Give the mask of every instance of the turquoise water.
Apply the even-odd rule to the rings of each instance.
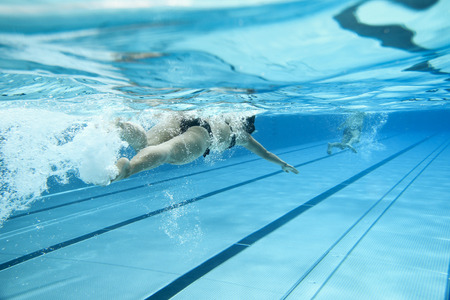
[[[449,299],[450,222],[448,216],[449,140],[450,1],[380,1],[174,1],[4,1],[0,3],[0,219],[1,299],[96,299],[103,297],[123,299],[166,298],[193,299],[359,299],[368,295],[375,299]],[[164,166],[109,185],[118,157],[135,155],[121,140],[113,122],[118,118],[138,123],[147,129],[181,111],[204,116],[257,114],[255,138],[265,147],[299,169],[299,175],[281,173],[278,166],[265,162],[239,147],[211,155],[184,166]],[[353,112],[365,112],[367,116],[356,154],[336,149],[328,156],[327,143],[341,140],[340,123]]]

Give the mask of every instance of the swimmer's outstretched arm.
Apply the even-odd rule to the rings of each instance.
[[[298,175],[299,171],[296,168],[288,164],[282,160],[277,156],[267,150],[249,134],[244,134],[243,133],[244,137],[238,138],[237,144],[242,146],[257,155],[268,161],[276,164],[282,167],[282,170],[286,172],[292,172]]]

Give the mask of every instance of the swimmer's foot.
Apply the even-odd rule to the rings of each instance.
[[[332,148],[331,143],[328,143],[327,154],[331,155],[332,153]]]
[[[346,144],[346,145],[352,152],[357,153],[357,150],[349,144]]]
[[[117,161],[116,166],[119,171],[119,173],[116,178],[111,181],[114,182],[115,182],[128,177],[130,172],[130,161],[126,158],[121,158]]]
[[[122,121],[121,118],[117,117],[118,118],[115,118],[113,122],[112,121],[113,125],[122,130],[125,130],[126,129],[124,123],[126,123]]]

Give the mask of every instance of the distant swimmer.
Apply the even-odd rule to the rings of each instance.
[[[143,171],[150,170],[164,164],[183,165],[191,162],[201,156],[207,156],[211,149],[221,152],[236,145],[242,146],[266,160],[280,166],[283,171],[298,174],[298,170],[267,150],[251,136],[255,129],[255,116],[237,119],[229,117],[200,118],[182,114],[178,114],[167,121],[156,125],[146,132],[142,126],[128,122],[116,121],[116,125],[120,131],[121,138],[129,144],[138,153],[130,160],[124,157],[120,158],[116,163],[119,173],[112,181],[117,181]]]
[[[338,127],[339,130],[343,130],[342,142],[328,143],[328,147],[327,152],[328,154],[332,154],[332,148],[336,147],[342,150],[348,148],[355,153],[357,153],[356,149],[353,146],[354,144],[359,143],[362,129],[363,129],[364,121],[365,117],[365,113],[361,112],[358,112],[351,115],[347,118],[345,122]]]

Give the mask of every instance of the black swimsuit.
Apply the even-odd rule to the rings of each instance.
[[[211,137],[213,137],[212,131],[210,126],[209,123],[199,118],[189,119],[185,118],[181,120],[180,125],[181,134],[187,131],[190,127],[199,126],[205,128],[208,132]],[[208,148],[204,151],[203,157],[205,157],[210,153],[210,149]]]
[[[180,125],[181,134],[187,131],[191,127],[195,126],[199,126],[205,128],[208,132],[212,139],[213,134],[209,123],[205,121],[200,118],[195,118],[191,119],[185,118],[181,120]],[[255,121],[255,116],[246,118],[244,125],[244,130],[251,134],[255,129],[254,123]],[[229,146],[227,149],[233,148],[236,144],[236,134],[233,130],[232,126],[227,122],[226,123],[230,128],[231,133],[232,133],[231,137],[231,141]],[[210,154],[210,149],[208,148],[204,151],[203,158]]]
[[[247,133],[252,134],[255,130],[255,124],[254,126],[255,120],[255,116],[251,116],[246,118],[244,124],[243,122],[244,128],[244,129]],[[227,122],[225,123],[230,127],[231,134],[232,133],[231,137],[231,141],[229,147],[226,149],[229,149],[235,146],[236,144],[236,135],[237,135],[233,130],[232,126]]]
[[[231,141],[229,147],[226,149],[229,149],[235,146],[236,142],[236,134],[233,130],[232,126],[227,122],[226,123],[229,127],[232,134],[231,137]]]

